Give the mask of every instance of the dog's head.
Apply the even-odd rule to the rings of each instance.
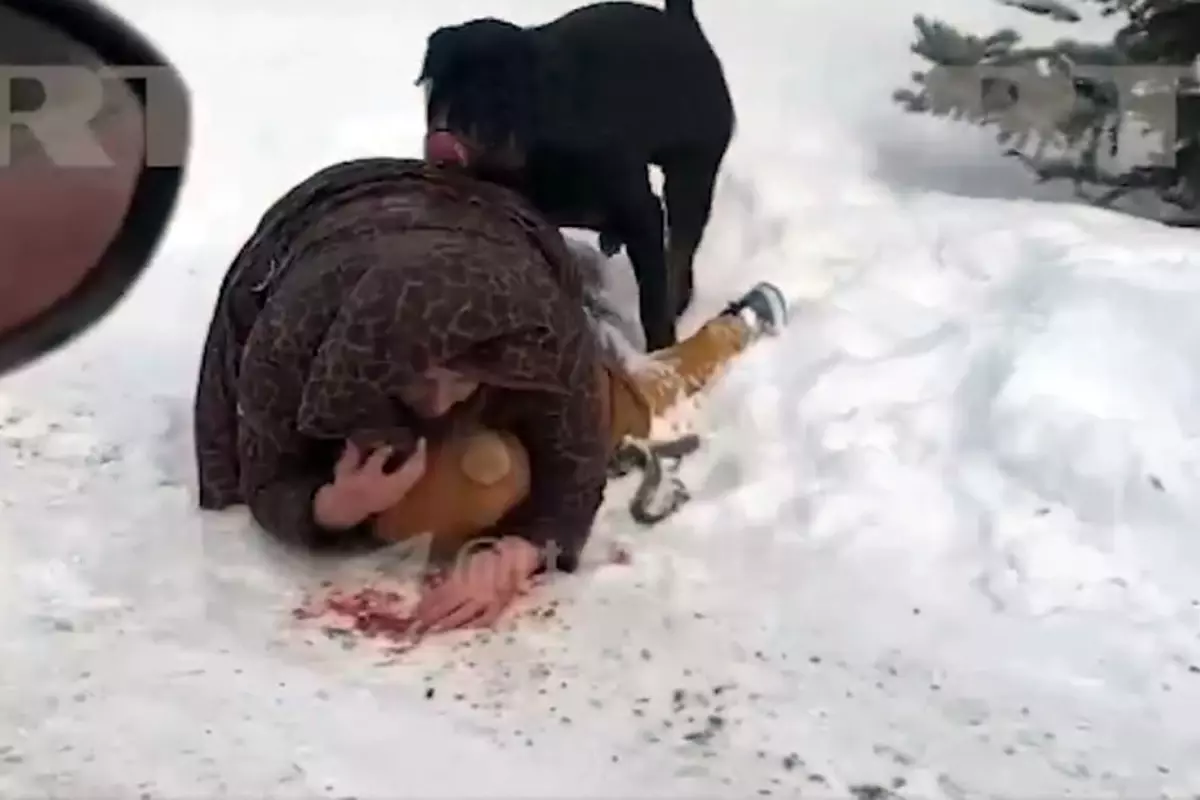
[[[426,99],[426,159],[438,162],[454,162],[480,172],[515,173],[523,167],[526,149],[534,134],[536,109],[537,56],[530,32],[509,22],[489,18],[438,29],[429,38],[417,85],[424,87]]]

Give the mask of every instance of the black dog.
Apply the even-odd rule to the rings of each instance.
[[[715,182],[736,124],[733,104],[721,64],[696,19],[692,0],[666,0],[665,11],[626,1],[589,5],[539,27],[524,28],[492,18],[439,29],[429,37],[418,85],[425,86],[427,122],[426,156],[432,160],[455,161],[519,189],[557,226],[596,229],[608,256],[626,244],[639,286],[641,319],[650,350],[675,343],[675,323],[693,299],[693,260],[709,219]],[[665,204],[651,190],[648,166],[663,169]]]

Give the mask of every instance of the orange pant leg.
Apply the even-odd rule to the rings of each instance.
[[[649,435],[654,418],[666,413],[677,403],[703,390],[713,382],[736,356],[747,348],[754,338],[751,329],[739,317],[722,315],[713,319],[691,336],[672,347],[656,352],[651,357],[664,369],[647,369],[632,376],[614,368],[610,377],[613,438],[615,446],[626,436],[643,438]]]

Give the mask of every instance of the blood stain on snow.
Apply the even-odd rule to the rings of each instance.
[[[353,634],[388,644],[388,653],[399,654],[411,649],[414,643],[411,634],[413,623],[412,610],[416,600],[412,595],[393,588],[383,589],[371,585],[354,591],[330,588],[323,594],[311,596],[291,613],[295,620],[325,620],[324,631],[331,636]]]

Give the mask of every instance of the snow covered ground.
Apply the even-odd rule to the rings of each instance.
[[[708,448],[685,468],[698,499],[674,520],[646,534],[630,527],[620,484],[600,517],[590,568],[545,590],[558,609],[483,640],[451,636],[384,667],[365,645],[347,650],[294,623],[288,613],[305,587],[340,568],[287,560],[249,529],[244,514],[201,516],[193,510],[188,412],[197,356],[220,274],[269,201],[314,169],[344,157],[418,151],[420,114],[414,80],[424,38],[435,25],[491,13],[534,22],[568,9],[566,0],[326,3],[313,0],[114,1],[178,60],[195,90],[195,163],[175,224],[151,274],[107,322],[72,348],[0,384],[0,796],[197,797],[838,796],[870,784],[913,798],[1194,795],[1200,788],[1200,492],[1200,264],[1195,235],[1068,204],[1034,203],[1018,168],[999,159],[987,135],[899,116],[887,98],[908,72],[909,15],[918,10],[976,24],[1030,20],[1018,12],[941,0],[931,4],[697,0],[704,23],[726,61],[741,120],[701,259],[696,323],[757,279],[776,280],[801,301],[787,336],[756,349],[718,388],[696,419],[713,433]],[[629,544],[633,563],[609,564],[608,543]]]

